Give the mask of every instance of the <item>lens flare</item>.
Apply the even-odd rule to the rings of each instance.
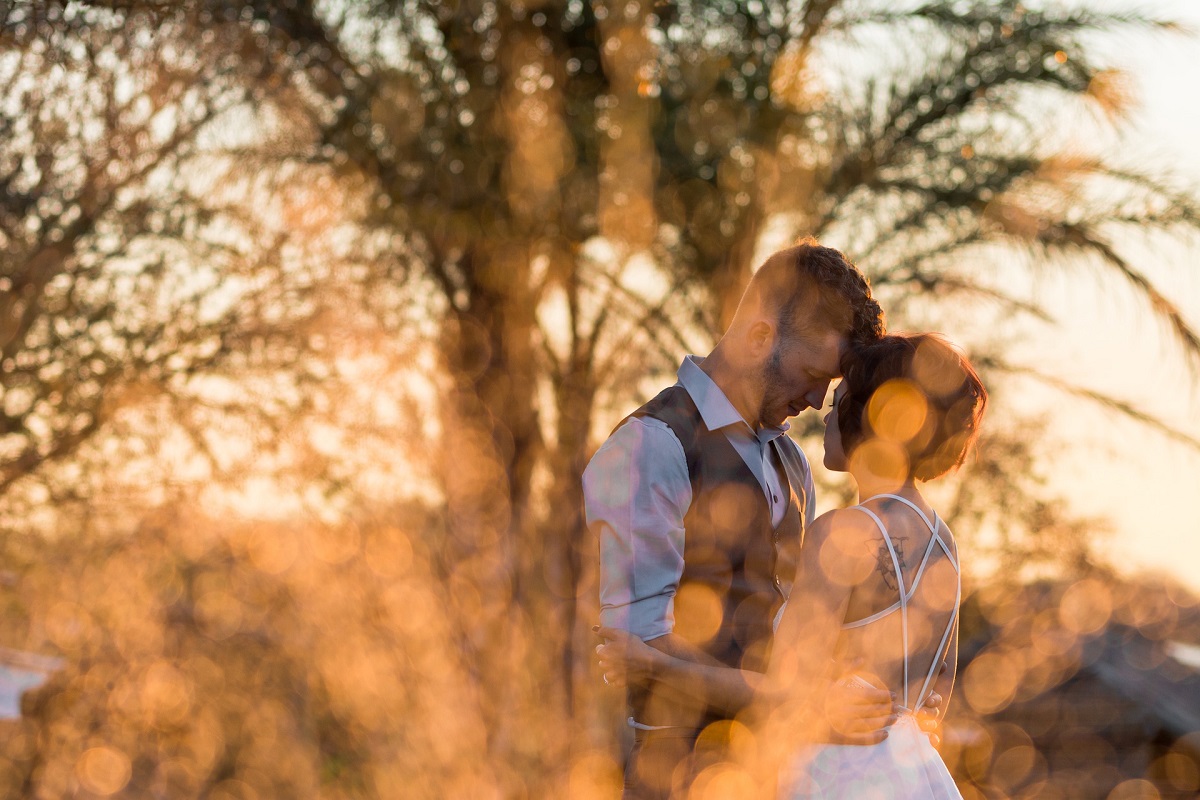
[[[876,390],[868,403],[866,412],[871,428],[875,435],[897,443],[906,444],[922,436],[926,443],[932,431],[924,431],[929,412],[928,403],[923,392],[909,380],[893,380],[885,383]]]

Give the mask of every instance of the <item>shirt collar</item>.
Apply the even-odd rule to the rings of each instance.
[[[688,393],[696,405],[707,428],[712,431],[733,425],[740,424],[751,430],[760,443],[765,444],[782,435],[791,427],[786,421],[780,426],[770,426],[756,429],[745,420],[720,388],[700,366],[703,359],[693,355],[689,355],[684,358],[677,373],[678,382]]]

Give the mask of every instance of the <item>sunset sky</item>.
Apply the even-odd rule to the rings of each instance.
[[[1200,591],[1200,453],[1140,426],[1091,409],[1076,401],[1059,397],[1050,410],[1064,439],[1074,441],[1064,454],[1051,457],[1055,484],[1079,512],[1112,516],[1117,529],[1102,547],[1118,566],[1166,571]],[[1200,440],[1200,369],[1188,374],[1177,348],[1127,293],[1098,290],[1095,281],[1077,277],[1041,287],[1045,299],[1064,320],[1062,339],[1037,344],[1042,367],[1057,370],[1068,379],[1131,401]],[[1122,158],[1169,170],[1200,188],[1200,4],[1192,0],[1159,0],[1139,6],[1151,14],[1184,23],[1191,32],[1185,35],[1147,34],[1102,42],[1103,52],[1131,72],[1142,103],[1133,113],[1133,128],[1119,148]],[[1146,258],[1139,264],[1177,301],[1193,326],[1200,326],[1200,240],[1194,238],[1187,244],[1150,242]]]

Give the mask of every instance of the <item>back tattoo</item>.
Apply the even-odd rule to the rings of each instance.
[[[881,542],[876,554],[877,570],[888,589],[898,590],[899,586],[893,562],[888,550],[886,542]],[[904,545],[908,537],[896,537],[891,540],[896,553],[896,559],[901,569],[907,568]]]

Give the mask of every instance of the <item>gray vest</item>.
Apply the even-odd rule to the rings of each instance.
[[[774,617],[790,589],[803,537],[805,498],[803,487],[804,462],[795,443],[783,435],[772,442],[782,466],[780,485],[790,492],[789,505],[778,528],[772,527],[770,509],[759,481],[721,430],[709,431],[687,390],[678,385],[669,387],[630,416],[659,419],[671,428],[684,449],[693,497],[684,519],[684,567],[674,602],[675,633],[725,665],[763,672],[768,661]],[[648,725],[668,725],[699,729],[713,721],[727,718],[726,713],[698,702],[690,703],[653,685],[647,689],[631,687],[629,698],[635,720]]]

